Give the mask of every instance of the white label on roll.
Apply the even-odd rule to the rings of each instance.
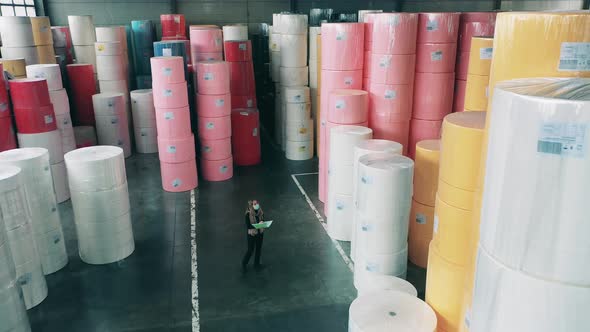
[[[487,48],[480,48],[480,59],[483,60],[491,60],[493,55],[493,48],[489,47]]]
[[[216,107],[220,107],[224,106],[225,102],[224,99],[219,99],[215,100],[215,105]]]
[[[166,97],[171,97],[173,93],[172,94],[172,90],[168,89],[164,89],[163,92],[163,96]]]
[[[204,152],[206,153],[210,153],[212,150],[212,148],[208,146],[204,146],[203,149]]]
[[[249,108],[253,107],[253,101],[252,99],[248,99],[247,102],[247,107]]]
[[[366,265],[366,270],[370,272],[379,272],[379,264],[372,262],[367,262]]]
[[[219,38],[215,38],[214,42],[216,46],[220,46],[221,44],[221,39]]]
[[[441,61],[443,57],[443,52],[439,50],[438,51],[432,52],[431,55],[431,60],[434,61]]]
[[[361,176],[361,183],[366,184],[372,184],[372,178],[367,176]]]
[[[351,77],[346,77],[344,80],[344,84],[347,85],[352,85],[354,81],[355,80]]]
[[[118,122],[118,118],[111,118],[111,124],[117,124]]]
[[[388,24],[391,26],[397,26],[399,23],[399,17],[397,16],[393,16],[388,19]]]
[[[61,236],[59,234],[55,234],[54,236],[53,234],[53,240],[52,240],[54,244],[57,244],[61,242]]]
[[[107,105],[108,108],[113,108],[114,106],[114,102],[112,100],[108,100]]]
[[[247,49],[247,44],[245,43],[240,43],[238,46],[239,49],[243,51],[246,51]]]
[[[0,103],[0,112],[3,112],[8,110],[8,103]]]
[[[240,115],[247,116],[249,116],[248,112],[240,112]]]
[[[169,145],[167,148],[167,152],[170,153],[176,153],[176,146],[172,145]]]
[[[170,48],[164,48],[162,51],[162,55],[165,56],[172,56],[172,49]]]
[[[46,80],[47,76],[44,72],[37,72],[34,74],[34,78],[45,78]]]
[[[561,44],[560,59],[558,69],[560,71],[590,71],[590,43],[581,43],[565,42]]]
[[[206,125],[206,128],[209,129],[214,129],[215,125],[214,127],[214,123],[210,122],[209,121]]]
[[[425,224],[427,223],[427,219],[425,215],[420,213],[417,213],[415,219],[416,223],[421,224]]]
[[[434,215],[433,230],[434,233],[437,233],[438,229],[439,223],[438,215]]]
[[[391,57],[389,56],[384,56],[380,58],[379,63],[379,67],[384,68],[389,68],[391,64]]]
[[[387,99],[395,99],[397,95],[396,91],[394,90],[386,90],[384,94],[384,98]]]
[[[142,129],[140,133],[140,136],[144,137],[148,136],[147,132],[143,129]]]
[[[119,139],[117,143],[119,146],[123,146],[124,143],[123,140]]]
[[[345,208],[345,204],[344,203],[340,201],[336,201],[336,209],[339,210],[343,210]]]
[[[342,40],[346,40],[347,38],[347,33],[343,31],[338,31],[340,32],[337,32],[336,36],[336,40],[340,41]]]
[[[226,173],[228,170],[228,166],[224,165],[223,164],[220,168],[220,173]]]
[[[253,128],[252,135],[253,136],[255,137],[258,136],[258,128]]]
[[[339,110],[344,109],[346,108],[346,104],[345,100],[337,100],[335,104],[335,108]]]
[[[486,86],[485,89],[485,95],[487,99],[489,96],[489,86]]]
[[[179,179],[176,179],[172,181],[172,186],[175,187],[179,187],[182,183],[183,182]]]
[[[45,124],[49,124],[54,122],[53,119],[54,118],[50,115],[46,115],[45,117],[44,115]]]
[[[375,228],[370,224],[365,224],[361,225],[361,230],[365,232],[369,232],[373,230]]]
[[[62,124],[64,125],[68,125],[70,123],[68,118],[64,118]]]
[[[178,24],[179,22],[180,24],[180,17],[178,16],[174,16],[174,22]]]
[[[172,72],[173,72],[172,68],[166,67],[162,69],[163,75],[166,76],[171,76]]]
[[[214,80],[214,74],[210,72],[206,72],[205,74],[204,72],[203,79],[206,81]]]
[[[299,152],[303,152],[302,153],[306,151],[307,149],[308,148],[304,145],[298,147]]]
[[[164,113],[164,118],[167,120],[173,120],[174,118],[174,113],[172,112],[168,112]]]
[[[293,102],[300,102],[302,98],[302,96],[298,94],[294,96],[293,97]]]
[[[438,21],[434,20],[428,20],[427,24],[426,25],[426,30],[429,31],[437,31],[438,29]]]
[[[560,123],[548,122],[541,125],[539,137],[537,144],[537,152],[541,153],[558,155],[567,157],[584,158],[586,151],[587,124],[567,123]]]
[[[29,284],[32,278],[32,274],[31,272],[27,272],[19,277],[17,281],[17,283],[21,286],[23,286]]]
[[[464,319],[464,323],[467,328],[470,328],[471,318],[471,308],[468,308],[466,311]]]

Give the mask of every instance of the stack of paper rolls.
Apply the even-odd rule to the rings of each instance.
[[[311,113],[310,94],[310,88],[303,86],[299,87],[283,87],[281,95],[285,109],[282,132],[284,133],[284,142],[286,158],[290,160],[307,160],[312,158],[314,149],[313,141],[314,135],[313,121]]]
[[[66,66],[72,99],[71,103],[73,112],[72,112],[74,123],[78,126],[94,126],[95,122],[92,97],[97,91],[93,72],[94,68],[92,64],[71,64]]]
[[[70,30],[68,26],[52,26],[51,29],[53,40],[53,45],[56,56],[64,56],[67,64],[72,64],[74,60],[73,47]]]
[[[380,275],[389,275],[405,279],[407,267],[407,258],[408,246],[407,242],[408,228],[408,220],[410,212],[412,191],[413,161],[406,156],[379,153],[368,154],[360,158],[357,182],[357,215],[359,219],[360,228],[356,235],[358,241],[356,249],[354,277],[356,288],[362,288],[362,284],[371,283],[372,277]]]
[[[418,14],[404,13],[370,13],[365,15],[365,37],[370,39],[365,41],[365,49],[370,49],[370,54],[365,53],[368,58],[365,62],[366,69],[364,73],[366,77],[364,84],[370,95],[369,125],[374,131],[375,138],[391,140],[401,143],[404,147],[404,155],[408,150],[408,139],[412,106],[412,101],[416,55],[416,40],[418,21]]]
[[[30,17],[35,45],[36,50],[38,58],[38,63],[43,64],[55,64],[56,62],[55,58],[56,56],[54,49],[53,42],[53,37],[51,29],[51,25],[49,17],[45,16],[38,17]],[[30,65],[35,63],[26,63]]]
[[[100,51],[100,45],[95,49],[97,57],[97,66],[112,65],[114,59],[104,58],[100,62],[98,56],[118,56],[123,64],[123,69],[124,79],[110,80],[100,78],[101,69],[98,67],[99,75],[99,87],[101,92],[116,92],[128,95],[129,93],[131,68],[129,64],[129,57],[128,44],[125,26],[116,26],[112,27],[96,27],[97,44],[103,43],[106,45],[102,45],[105,49],[109,47],[108,44],[118,42],[120,46],[120,54],[114,54],[117,52],[104,52]]]
[[[22,181],[27,197],[28,208],[31,214],[31,221],[34,239],[45,275],[51,274],[60,270],[68,263],[68,256],[66,251],[65,242],[52,179],[48,150],[41,148],[22,148],[7,151],[0,153],[0,165],[20,167],[22,176]]]
[[[352,190],[354,211],[353,220],[353,224],[351,242],[350,258],[354,261],[356,256],[356,252],[357,240],[356,236],[361,226],[360,223],[356,208],[358,199],[357,192],[357,181],[354,180],[358,178],[358,173],[359,161],[361,157],[367,154],[381,153],[386,154],[402,154],[403,146],[399,143],[387,140],[373,139],[358,142],[354,149],[353,172],[352,177],[353,181],[353,190]]]
[[[440,328],[446,331],[454,331],[458,329],[461,323],[461,313],[467,266],[470,257],[469,250],[473,226],[473,202],[477,179],[485,119],[485,112],[461,112],[447,115],[443,122],[442,136],[440,146],[440,157],[439,178],[434,212],[433,237],[429,250],[426,287],[426,302],[430,304],[438,315]]]
[[[14,130],[13,123],[13,118],[11,110],[11,107],[8,90],[7,89],[6,82],[3,75],[0,78],[0,152],[3,151],[13,149],[17,147]],[[0,63],[0,72],[3,72],[3,65],[4,64]]]
[[[162,30],[162,40],[186,40],[186,27],[185,16],[182,14],[160,14],[160,19]]]
[[[0,62],[3,66],[3,70],[7,72],[15,78],[26,78],[26,63],[24,58],[9,58],[3,57],[5,58],[0,58]]]
[[[229,65],[231,100],[231,108],[257,108],[256,89],[252,56],[252,46],[250,40],[245,41],[226,41],[224,44],[225,59]]]
[[[79,148],[85,147],[94,146],[98,144],[96,136],[96,132],[94,126],[74,126],[74,132],[76,139],[76,147]]]
[[[151,63],[153,82],[153,94],[156,117],[156,121],[158,136],[158,147],[161,171],[163,189],[171,192],[181,192],[191,190],[197,187],[198,182],[194,136],[191,130],[190,115],[184,58],[177,56],[170,57],[152,57]]]
[[[416,143],[426,139],[436,139],[440,137],[440,129],[443,117],[452,112],[457,44],[460,13],[420,13],[419,18],[417,46],[416,75],[414,90],[413,108],[409,140],[409,156],[414,159]]]
[[[200,140],[201,150],[200,156],[201,160],[202,176],[208,181],[221,181],[233,177],[232,134],[230,79],[229,65],[225,61],[203,61],[196,64],[197,98],[197,109],[199,128],[198,135]]]
[[[126,104],[124,95],[120,93],[112,93],[106,92],[104,93],[96,94],[92,96],[94,106],[96,125],[96,131],[99,145],[107,145],[119,147],[123,149],[125,158],[130,158],[132,151]]]
[[[66,171],[63,156],[63,146],[61,138],[61,134],[57,127],[54,109],[50,99],[48,87],[46,79],[37,78],[9,80],[11,97],[13,104],[17,126],[19,147],[37,147],[46,148],[49,152],[52,174],[58,202],[66,201],[70,196],[68,190]]]
[[[27,78],[37,78],[46,79],[49,91],[50,100],[54,110],[56,118],[55,119],[59,132],[60,130],[63,152],[66,153],[75,149],[76,145],[72,121],[70,114],[70,108],[69,99],[66,91],[63,86],[60,66],[56,64],[39,64],[26,66]]]
[[[188,75],[189,72],[189,67],[188,67],[191,62],[190,49],[190,44],[188,40],[172,40],[170,41],[162,41],[153,43],[154,56],[157,57],[175,56],[179,56],[183,58],[186,74]],[[184,78],[188,80],[188,76]]]
[[[278,25],[274,25],[269,27],[269,48],[270,70],[270,77],[273,82],[278,82],[280,78],[280,37],[281,35],[278,31],[279,27]],[[273,14],[273,23],[275,20],[275,15],[281,15],[279,14]]]
[[[453,107],[453,112],[460,112],[465,110],[465,103],[466,87],[468,75],[468,66],[471,57],[472,41],[472,37],[478,37],[493,36],[494,32],[496,16],[496,12],[461,12],[458,42],[457,57],[456,64],[455,97]],[[478,59],[491,62],[491,43],[489,49],[479,53],[474,54]]]
[[[319,138],[320,142],[319,165],[319,200],[327,204],[327,179],[329,146],[327,142],[330,130],[327,128],[330,91],[338,89],[362,89],[362,84],[364,29],[363,23],[324,23],[321,27],[321,68],[320,72],[321,78],[319,83],[321,92],[320,99],[320,133]]]
[[[119,261],[128,257],[134,251],[135,247],[131,222],[131,213],[123,152],[122,148],[111,146],[97,146],[78,149],[70,152],[65,156],[72,199],[72,205],[78,240],[79,255],[82,260],[89,264],[107,264]]]
[[[68,15],[68,21],[75,55],[77,64],[92,64],[95,75],[97,73],[96,62],[96,55],[95,51],[96,35],[93,17],[89,15],[78,16]]]
[[[195,26],[190,26],[190,46],[191,50],[192,64],[195,65],[199,62],[202,61],[223,60],[223,37],[222,30],[217,27],[193,25]]]
[[[133,20],[131,23],[133,46],[132,50],[135,69],[136,79],[135,83],[138,89],[147,89],[151,88],[151,75],[150,58],[154,56],[153,49],[153,43],[155,40],[155,29],[153,23],[148,20]],[[149,82],[149,85],[141,84],[144,82]]]
[[[260,129],[259,110],[252,108],[248,109],[233,109],[231,114],[232,120],[231,126],[232,132],[232,150],[234,155],[233,159],[235,164],[239,166],[249,166],[259,164],[261,160]]]
[[[493,38],[487,37],[473,37],[471,45],[471,50],[469,60],[469,64],[466,83],[465,95],[464,110],[469,111],[483,111],[487,110],[489,90],[488,86],[493,48]]]
[[[144,89],[131,91],[130,95],[136,148],[138,153],[158,153],[156,117],[153,99],[153,94],[151,89]]]
[[[127,70],[127,57],[125,53],[123,43],[116,41],[112,42],[95,42],[95,50],[97,57],[97,74],[100,92],[114,92],[128,95]]]
[[[245,24],[236,24],[231,24],[222,26],[223,38],[223,42],[230,41],[244,41],[248,40],[248,26]]]
[[[9,331],[20,331],[29,332],[31,331],[24,302],[22,297],[20,288],[16,281],[16,272],[15,267],[7,237],[4,221],[0,217],[0,308],[0,319],[3,323],[3,327]]]
[[[50,63],[55,63],[55,54],[53,48],[53,41],[48,17],[30,17],[2,16],[0,20],[0,35],[3,40],[1,50],[3,57],[8,58],[23,58],[27,64]]]
[[[353,180],[354,148],[358,143],[372,138],[372,131],[368,128],[363,126],[343,125],[339,125],[330,128],[330,137],[329,141],[330,147],[330,154],[328,180],[329,185],[328,198],[325,210],[328,211],[327,218],[328,233],[331,238],[341,241],[351,241],[354,215],[353,194]]]
[[[434,212],[438,182],[439,167],[440,145],[440,140],[426,140],[416,143],[414,182],[414,192],[412,204],[412,208],[409,223],[409,247],[408,256],[410,261],[416,265],[423,268],[427,267],[429,245],[432,239],[434,223]]]
[[[20,168],[13,166],[1,166],[0,171],[0,209],[6,232],[6,236],[16,271],[16,283],[22,291],[21,295],[27,309],[33,308],[42,302],[47,296],[48,290],[39,255],[35,243],[26,193],[23,183],[24,177]]]
[[[309,40],[309,81],[311,104],[312,117],[314,120],[314,137],[318,137],[319,133],[319,126],[318,125],[320,117],[319,109],[320,103],[320,99],[319,78],[321,70],[320,63],[320,53],[321,55],[319,44],[320,43],[321,27],[310,27]],[[316,144],[319,148],[319,139],[316,139]]]

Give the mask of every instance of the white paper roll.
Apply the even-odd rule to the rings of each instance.
[[[590,296],[590,288],[576,286],[534,278],[521,272],[509,268],[496,260],[480,247],[478,252],[477,269],[470,325],[470,331],[474,332],[497,331],[535,331],[542,332],[565,331],[586,331],[590,329],[590,319],[586,310]]]
[[[313,152],[314,150],[313,141],[300,142],[286,141],[285,152],[287,159],[292,160],[308,160],[313,158]]]
[[[0,320],[2,323],[2,332],[9,332],[16,331],[29,332],[31,331],[24,303],[21,295],[21,291],[18,285],[12,280],[10,284],[0,285]],[[0,265],[0,270],[5,267]]]
[[[107,92],[93,95],[92,97],[95,116],[104,116],[119,115],[126,114],[126,106],[125,101],[124,94],[120,93],[113,93]]]
[[[96,56],[97,72],[99,81],[105,80],[110,81],[125,80],[127,76],[125,65],[124,57],[122,55],[102,56]]]
[[[120,56],[125,54],[124,51],[124,46],[118,41],[108,41],[106,42],[98,42],[94,43],[95,48],[95,52],[97,56],[113,56],[118,55]]]
[[[319,27],[309,27],[309,50],[310,68],[311,66],[312,61],[313,62],[317,63],[317,60],[319,56],[317,45],[317,38],[318,36],[321,32],[321,27],[317,26]]]
[[[285,131],[284,116],[285,116],[284,111],[282,100],[282,95],[281,88],[279,83],[275,83],[275,93],[274,118],[275,140],[278,145],[281,146],[283,151],[285,150],[285,146],[284,137],[286,135]]]
[[[31,23],[29,17],[11,16],[0,16],[0,37],[2,41],[2,45],[6,47],[18,47],[35,46]],[[3,53],[2,53],[3,58],[9,57]]]
[[[39,64],[39,57],[35,46],[19,47],[12,47],[2,46],[0,49],[3,58],[8,58],[12,59],[19,58],[23,58],[27,64]]]
[[[34,65],[26,65],[26,73],[28,78],[42,78],[47,80],[47,84],[50,91],[58,90],[63,89],[63,85],[62,81],[61,70],[58,64],[38,64]]]
[[[366,23],[365,21],[365,17],[367,14],[374,13],[381,13],[384,11],[382,10],[376,10],[372,9],[370,10],[359,10],[358,12],[357,19],[358,17],[358,22]]]
[[[35,241],[38,248],[40,258],[44,274],[47,275],[57,272],[67,265],[68,261],[68,257],[65,245],[65,241],[62,229],[61,227],[44,234],[35,234]]]
[[[122,186],[126,181],[126,175],[123,151],[121,148],[112,146],[94,146],[79,149],[69,152],[64,156],[67,169],[70,190],[80,192],[109,190]]]
[[[59,162],[59,163],[51,165],[51,168],[53,179],[54,188],[56,193],[57,202],[60,203],[67,201],[70,197],[70,194],[66,166],[64,161]]]
[[[269,33],[269,48],[271,52],[280,52],[281,42],[281,34],[273,31],[272,33]]]
[[[75,149],[76,148],[76,144],[74,130],[72,125],[72,121],[69,113],[65,114],[56,115],[56,119],[57,125],[61,135],[62,147],[64,154]]]
[[[368,255],[363,252],[360,247],[358,251],[355,263],[355,268],[354,272],[355,278],[362,278],[360,279],[370,278],[371,274],[395,276],[404,279],[406,278],[407,266],[407,244],[405,249],[397,253],[376,255]]]
[[[356,211],[356,215],[358,228],[357,228],[358,250],[366,255],[376,255],[397,253],[407,247],[408,231],[408,223],[401,220],[393,220],[390,218],[369,218],[363,215],[361,211]],[[401,207],[401,210],[406,210],[406,207]],[[402,219],[404,213],[400,213]]]
[[[16,278],[16,272],[14,264],[7,237],[5,227],[3,221],[0,225],[1,226],[0,231],[0,289],[6,288],[13,283]]]
[[[287,141],[300,142],[313,141],[314,136],[313,119],[309,119],[299,122],[290,122],[286,123],[285,130],[285,136]]]
[[[437,318],[433,310],[426,303],[414,296],[403,292],[397,291],[390,290],[376,293],[372,293],[359,297],[352,302],[349,312],[349,332],[387,332],[391,331],[400,332],[435,332],[437,325]]]
[[[280,18],[281,14],[279,13],[273,13],[272,15],[273,19],[272,24],[274,33],[279,33],[281,32],[280,23],[281,22]]]
[[[300,35],[306,35],[308,32],[308,20],[307,15],[299,14],[280,14],[280,33],[284,35],[286,34],[295,35],[299,34]]]
[[[67,114],[70,114],[70,108],[68,95],[66,90],[62,88],[57,90],[49,91],[50,99],[53,105],[54,111],[56,116]]]
[[[280,48],[281,58],[281,67],[303,67],[307,65],[307,34],[293,35],[283,34],[281,37],[281,44]]]
[[[311,118],[311,103],[284,103],[285,115],[285,123],[299,123],[307,121]]]
[[[348,165],[352,166],[354,161],[354,155],[355,147],[361,142],[372,138],[372,129],[362,126],[344,125],[335,127],[330,130],[330,160],[335,162],[330,164],[339,165]]]
[[[71,191],[71,197],[74,214],[77,223],[95,223],[118,218],[123,215],[129,213],[130,208],[129,196],[127,182],[113,189],[101,191]]]
[[[127,37],[126,30],[124,26],[111,26],[107,27],[95,27],[96,35],[96,42],[120,42],[123,51],[127,53]]]
[[[291,87],[283,87],[281,95],[284,102],[291,103],[310,103],[310,91],[309,87],[305,86],[293,86]]]
[[[351,195],[332,193],[329,198],[328,213],[329,218],[327,222],[328,228],[328,233],[331,238],[341,241],[350,241],[352,232],[352,224],[354,208]]]
[[[590,196],[590,134],[588,126],[590,122],[590,102],[587,97],[590,91],[587,79],[530,79],[506,82],[498,85],[494,93],[491,115],[481,218],[481,245],[493,257],[503,264],[539,278],[590,287],[590,271],[581,262],[590,261],[590,243],[585,235],[590,232],[586,198]]]
[[[125,158],[131,156],[131,143],[127,118],[126,113],[113,115],[106,115],[104,116],[95,114],[96,130],[99,145],[108,145],[121,147],[124,151]]]
[[[96,34],[92,16],[90,15],[78,16],[68,15],[68,21],[73,45],[93,45],[96,41]]]
[[[279,82],[280,80],[280,66],[281,68],[280,61],[281,57],[280,52],[278,52],[272,51],[271,53],[270,51],[271,63],[271,75],[273,82]]]
[[[279,79],[282,86],[304,86],[308,85],[308,66],[302,67],[285,67],[281,66],[279,70],[280,77]]]
[[[151,89],[146,89],[140,90],[131,91],[131,103],[133,119],[133,123],[135,127],[146,128],[156,128],[156,119],[155,110],[153,102],[153,95]],[[137,139],[137,133],[136,136]]]
[[[61,134],[59,130],[56,130],[48,132],[35,134],[27,134],[17,133],[18,143],[21,148],[35,147],[46,148],[49,152],[50,164],[55,164],[63,161],[63,148],[61,140]]]
[[[157,129],[154,127],[143,127],[145,128],[138,127],[134,128],[135,137],[135,141],[137,152],[142,153],[154,153],[158,152],[157,133]]]
[[[416,288],[408,281],[394,276],[372,274],[367,276],[366,280],[359,278],[358,283],[354,283],[357,290],[358,297],[375,292],[389,291],[390,290],[403,292],[413,296],[417,297],[418,293]]]
[[[319,88],[318,83],[318,72],[317,63],[315,62],[313,62],[313,66],[311,62],[310,64],[309,79],[309,84],[310,88],[315,89]]]
[[[128,98],[129,91],[128,84],[126,80],[101,80],[98,82],[99,88],[101,93],[120,93],[124,94],[125,99],[127,102]]]
[[[79,241],[79,253],[82,260],[89,264],[109,264],[123,259],[131,255],[135,248],[130,214],[128,213],[115,219],[92,223],[88,223],[76,221],[76,228]]]
[[[91,45],[74,45],[74,50],[77,64],[92,64],[95,74],[97,71],[97,63],[94,45],[93,45],[94,41]]]
[[[233,24],[229,25],[225,25],[222,27],[223,37],[224,42],[227,41],[243,41],[248,40],[248,26],[244,24]]]
[[[22,224],[17,227],[12,229],[7,232],[8,243],[10,244],[13,260],[15,263],[15,268],[26,263],[34,260],[38,260],[38,252],[34,240],[31,224],[27,222]]]

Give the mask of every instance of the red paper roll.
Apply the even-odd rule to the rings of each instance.
[[[231,102],[231,95],[229,93],[221,95],[209,95],[197,94],[197,112],[199,116],[204,117],[218,117],[227,116],[231,115],[231,111],[232,107]]]
[[[224,41],[224,49],[225,59],[227,62],[248,61],[252,61],[252,49],[251,40],[245,41]]]
[[[197,89],[200,94],[215,95],[220,95],[230,93],[230,68],[228,63],[223,61],[206,61],[196,63],[196,73]]]
[[[230,70],[230,90],[233,95],[255,95],[256,91],[255,88],[255,84],[253,64],[251,61],[243,62],[228,62]]]
[[[324,23],[321,27],[321,41],[322,45],[321,60],[322,69],[335,70],[363,70],[364,44],[364,23]]]
[[[232,110],[231,120],[232,124],[232,148],[235,164],[241,166],[246,166],[255,165],[261,162],[260,130],[259,129],[259,113],[257,109],[249,108],[251,109],[236,109]]]
[[[51,105],[48,87],[46,79],[38,78],[24,78],[22,79],[9,80],[10,91],[13,107],[15,108],[34,109],[43,106]]]
[[[410,13],[377,13],[371,15],[373,20],[372,33],[372,52],[382,54],[414,54],[416,49],[416,40],[418,24],[418,14]]]
[[[341,124],[355,124],[368,121],[368,107],[369,97],[367,91],[347,89],[339,89],[333,90],[329,93],[328,121],[332,123]]]
[[[455,69],[456,73],[456,78],[462,80],[467,80],[469,62],[470,52],[461,52],[457,58],[457,61]]]
[[[469,52],[471,47],[471,41],[472,37],[480,37],[493,36],[494,34],[495,24],[478,22],[469,22],[461,25],[459,35],[459,52]]]
[[[161,137],[170,139],[187,137],[192,134],[190,126],[190,114],[189,105],[183,107],[166,109],[158,108],[155,109],[157,131],[158,137]]]
[[[416,65],[416,72],[439,73],[446,73],[453,72],[455,68],[457,45],[456,43],[440,43],[438,44],[432,43],[417,44]]]
[[[408,150],[408,140],[409,136],[410,120],[405,120],[394,114],[386,112],[370,112],[369,119],[369,126],[373,131],[373,139],[383,139],[395,141],[403,145],[404,156],[406,155]]]
[[[162,29],[162,38],[169,37],[176,37],[186,39],[186,31],[185,16],[181,14],[161,14],[160,17]]]
[[[10,101],[7,88],[6,87],[6,83],[4,79],[4,75],[0,75],[0,118],[7,117],[11,117]],[[0,73],[3,73],[3,67],[1,63],[0,64]]]
[[[232,157],[230,157],[222,160],[201,160],[201,171],[203,178],[207,181],[224,181],[233,178],[233,162]]]
[[[420,13],[419,16],[417,40],[418,43],[456,43],[458,38],[459,23],[460,13],[440,12],[442,13]]]
[[[399,115],[401,119],[408,120],[410,119],[412,111],[413,93],[413,85],[406,84],[404,85],[391,85],[371,83],[369,88],[370,98],[370,110],[377,112],[388,112]]]
[[[370,71],[371,75],[371,83],[388,84],[413,84],[415,68],[416,54],[399,55],[377,54],[372,52],[370,61],[371,69]]]
[[[34,134],[48,132],[57,130],[57,124],[53,107],[50,103],[49,105],[39,107],[31,109],[19,108],[15,108],[14,111],[18,133],[29,134]]]
[[[210,160],[221,160],[229,158],[232,156],[231,138],[225,138],[223,139],[213,140],[201,139],[201,154],[200,152],[201,159]]]
[[[460,21],[463,22],[481,22],[490,23],[494,24],[495,22],[497,13],[495,12],[465,12],[461,13]]]
[[[243,108],[256,108],[257,106],[257,100],[255,95],[248,95],[244,96],[240,95],[232,95],[231,98],[231,107],[232,109]]]
[[[231,137],[232,132],[231,125],[231,116],[224,117],[211,118],[199,117],[198,120],[198,133],[200,138],[210,140],[222,139]]]
[[[17,148],[17,142],[16,144],[15,134],[11,117],[0,117],[0,152],[8,150]]]
[[[95,123],[95,119],[92,99],[92,95],[96,94],[96,85],[94,77],[93,68],[92,64],[72,64],[67,66],[68,79],[70,84],[70,98],[72,106],[71,112],[73,116],[74,123],[78,126],[84,126],[88,125],[93,126]]]
[[[181,163],[172,163],[160,162],[162,183],[164,190],[170,192],[182,192],[194,189],[198,186],[198,178],[197,174],[196,159]]]
[[[416,73],[415,82],[413,108],[413,112],[412,117],[417,119],[428,120],[441,120],[452,111],[454,91],[454,73]]]
[[[430,139],[439,139],[442,125],[442,120],[434,120],[436,121],[426,120],[412,119],[410,123],[410,130],[408,152],[408,156],[413,159],[415,158],[416,145],[419,141]]]
[[[461,80],[457,79],[455,82],[455,96],[453,104],[453,112],[463,112],[464,110],[466,94],[466,80]]]
[[[223,41],[222,30],[218,28],[209,27],[201,28],[195,28],[191,26],[189,34],[190,36],[191,54],[204,53],[217,53],[223,51]]]
[[[194,137],[191,133],[191,135],[187,137],[171,139],[158,136],[158,144],[159,160],[163,162],[170,163],[180,163],[189,161],[196,158],[195,144]]]

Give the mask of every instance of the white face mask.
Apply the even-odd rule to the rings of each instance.
[[[253,207],[255,210],[259,210],[260,207],[259,204],[254,204]]]

